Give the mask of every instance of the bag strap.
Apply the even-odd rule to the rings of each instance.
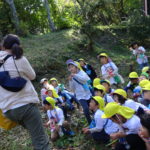
[[[13,60],[17,71],[20,77],[21,77],[21,75],[16,64],[14,57],[13,56]]]
[[[12,56],[13,55],[7,55],[2,61],[1,59],[0,66],[0,67],[5,63],[8,58]]]
[[[106,102],[105,100],[106,104],[108,103],[107,95],[106,93],[104,97],[105,98]]]
[[[83,84],[76,79],[74,77],[73,80],[74,80],[79,84],[83,86]]]
[[[57,120],[58,123],[59,121],[58,115],[56,109],[56,108],[53,110],[55,111],[55,115]]]
[[[107,119],[103,127],[104,128],[105,128],[109,120],[110,119]]]

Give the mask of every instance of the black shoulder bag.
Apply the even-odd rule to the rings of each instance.
[[[3,66],[4,70],[5,71],[0,72],[0,86],[1,86],[5,89],[12,92],[18,92],[24,88],[26,84],[27,80],[21,77],[21,76],[18,70],[17,66],[15,62],[14,57],[11,55],[7,55],[2,61],[1,63],[0,61],[0,67]],[[14,63],[19,76],[14,78],[11,78],[9,74],[9,71],[6,71],[4,65],[4,64],[9,57],[11,57],[11,56],[13,57]]]

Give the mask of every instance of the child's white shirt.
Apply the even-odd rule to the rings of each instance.
[[[57,124],[61,126],[62,126],[62,125],[64,121],[64,115],[62,109],[57,107],[58,108],[56,108],[52,110],[48,110],[47,113],[49,120],[51,119],[51,117],[57,118],[56,119],[58,123]]]
[[[104,129],[107,134],[109,134],[117,132],[119,130],[119,126],[115,123],[113,122],[109,119],[103,119],[101,116],[105,113],[99,109],[95,112],[94,117],[94,118],[96,125],[95,127],[90,129],[91,134],[92,133],[96,132],[100,132]]]
[[[116,75],[118,74],[118,69],[116,65],[112,62],[109,62],[109,63],[102,65],[101,70],[101,71],[103,78],[109,80],[111,84],[116,84],[116,81],[115,83],[114,77],[108,78],[109,74],[109,71],[112,70],[113,70],[113,74]]]
[[[108,94],[105,94],[103,98],[106,104],[107,103],[114,102],[114,99],[112,98],[113,97]]]
[[[140,108],[138,107],[140,107],[145,110],[148,110],[148,108],[142,104],[134,101],[130,99],[126,100],[124,104],[121,106],[125,106],[130,108],[136,111]]]
[[[87,90],[83,88],[83,85],[80,85],[83,84],[85,84],[90,80],[89,76],[83,71],[81,70],[76,74],[75,74],[73,78],[75,78],[77,81],[75,81],[74,79],[70,80],[69,83],[70,88],[74,93],[76,96],[77,100],[81,100],[81,99],[85,100],[89,100],[92,95],[90,91],[91,90]],[[81,84],[80,84],[77,82],[78,81],[79,81]]]
[[[103,119],[100,117],[104,114],[103,113],[99,108],[95,113],[94,116],[94,120],[96,124],[96,126],[95,127],[90,129],[90,131],[91,133],[98,132],[102,131],[104,125],[105,119]]]
[[[122,126],[126,135],[131,134],[138,134],[139,130],[141,127],[140,118],[138,116],[134,115],[133,116],[133,117],[127,120],[126,123],[122,124]]]

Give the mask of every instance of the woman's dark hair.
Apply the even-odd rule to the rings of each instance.
[[[123,96],[120,95],[115,93],[114,95],[113,93],[113,96],[116,95],[118,96],[118,101],[122,104],[124,104],[126,100]]]
[[[21,58],[23,54],[23,50],[21,46],[20,45],[20,41],[18,36],[13,34],[9,34],[5,36],[3,42],[3,46],[5,49],[9,49],[13,52],[12,53],[15,57],[15,59],[17,59]]]
[[[45,100],[43,102],[44,105],[50,105],[50,103]]]
[[[150,115],[149,114],[145,114],[140,117],[142,126],[144,126],[148,131],[150,136]]]

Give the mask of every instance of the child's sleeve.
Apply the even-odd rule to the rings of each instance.
[[[107,98],[107,102],[109,102],[107,103],[114,102],[113,98],[111,96],[107,95],[106,94]]]
[[[79,74],[79,73],[74,75],[74,77],[72,78],[74,78],[80,82],[84,84],[88,82],[87,81],[91,80],[90,79],[86,73],[82,71],[83,72]]]
[[[114,71],[113,70],[113,74],[117,74],[118,72],[118,68],[112,61],[111,63],[112,67]]]
[[[104,125],[103,121],[104,120],[99,117],[97,117],[95,118],[96,126],[96,127],[89,129],[91,133],[97,132],[101,132],[103,128],[103,123]]]
[[[58,114],[59,120],[58,125],[61,126],[62,126],[62,125],[64,121],[64,115],[62,110],[60,109],[59,108]]]
[[[70,90],[74,92],[75,87],[74,86],[73,80],[70,80],[69,83]]]

